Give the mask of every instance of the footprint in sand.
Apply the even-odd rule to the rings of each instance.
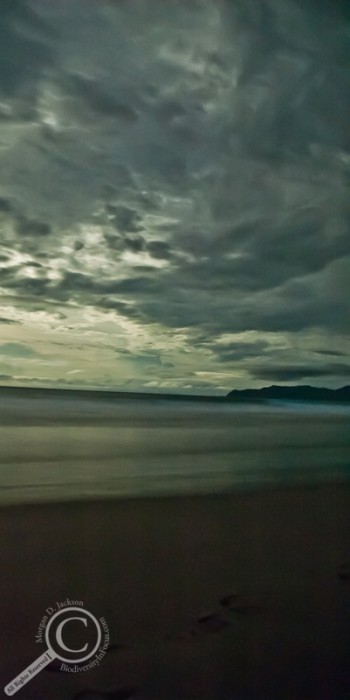
[[[348,562],[342,564],[339,568],[338,572],[338,576],[341,580],[346,582],[350,582],[350,563]]]
[[[349,605],[350,583],[350,562],[346,562],[339,566],[338,573],[338,577],[344,585],[344,589],[343,589],[345,597],[344,605],[347,611],[347,615],[349,612]]]
[[[229,613],[236,613],[240,615],[255,615],[261,611],[261,601],[256,597],[251,595],[235,594],[229,594],[221,598],[219,602],[222,610],[224,611],[220,612],[212,611],[201,615],[197,618],[194,625],[185,633],[176,637],[168,636],[165,639],[169,641],[183,640],[187,640],[204,634],[221,632],[232,624],[232,617],[228,617]]]
[[[226,611],[230,612],[234,612],[240,614],[254,614],[258,613],[261,609],[261,605],[259,601],[256,597],[248,595],[232,594],[224,596],[219,600],[220,604]]]
[[[229,625],[229,622],[216,613],[207,613],[209,614],[204,614],[197,618],[196,625],[194,629],[195,633],[201,633],[203,632],[208,633],[212,633],[219,632],[224,629]]]
[[[211,634],[220,632],[229,626],[230,622],[224,618],[219,614],[215,612],[211,612],[200,615],[195,621],[194,624],[187,632],[173,637],[171,636],[166,637],[166,641],[176,641],[189,640],[195,637],[201,636],[204,634]]]

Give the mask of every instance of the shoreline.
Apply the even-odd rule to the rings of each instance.
[[[191,500],[206,499],[230,499],[235,496],[251,496],[269,493],[300,492],[300,490],[312,491],[327,490],[331,487],[337,489],[350,488],[350,478],[334,478],[328,475],[322,480],[319,473],[316,478],[290,482],[276,481],[265,481],[248,483],[243,481],[228,487],[222,487],[215,490],[209,489],[201,491],[175,491],[171,493],[166,491],[157,493],[136,493],[131,491],[124,494],[119,494],[107,492],[102,495],[95,491],[87,494],[74,493],[70,496],[66,494],[63,499],[58,495],[46,496],[31,500],[16,500],[10,501],[0,500],[0,512],[4,509],[34,509],[54,506],[65,507],[65,505],[72,506],[89,505],[99,507],[109,503],[118,504],[127,503],[136,505],[141,501],[156,502],[160,501],[171,502],[181,499]],[[16,487],[5,487],[4,490],[15,491]]]

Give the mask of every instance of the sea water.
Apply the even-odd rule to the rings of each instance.
[[[350,406],[274,401],[258,404],[184,400],[121,398],[85,398],[83,394],[55,396],[26,397],[24,393],[7,397],[0,404],[0,498],[3,503],[115,496],[218,492],[239,488],[247,489],[264,484],[273,485],[346,480],[350,472]]]

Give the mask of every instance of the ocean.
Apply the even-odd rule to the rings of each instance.
[[[27,397],[25,392],[5,397],[0,406],[0,503],[12,503],[123,496],[193,494],[223,492],[234,489],[248,489],[263,485],[282,485],[347,480],[350,472],[350,407],[342,405],[308,404],[281,402],[258,404],[163,399],[111,398],[106,395],[97,399],[84,397],[81,392],[68,396],[62,390],[62,395]]]

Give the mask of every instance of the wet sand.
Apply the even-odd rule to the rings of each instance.
[[[26,700],[88,700],[134,698],[156,700],[342,700],[350,697],[350,584],[346,569],[350,558],[350,485],[325,484],[321,485],[263,489],[219,495],[132,498],[59,503],[3,506],[0,512],[1,620],[0,637],[1,661],[2,688],[44,650],[35,643],[35,634],[46,607],[69,598],[81,601],[97,616],[104,615],[109,625],[112,647],[98,669],[76,675],[56,671],[53,663],[15,695]]]

